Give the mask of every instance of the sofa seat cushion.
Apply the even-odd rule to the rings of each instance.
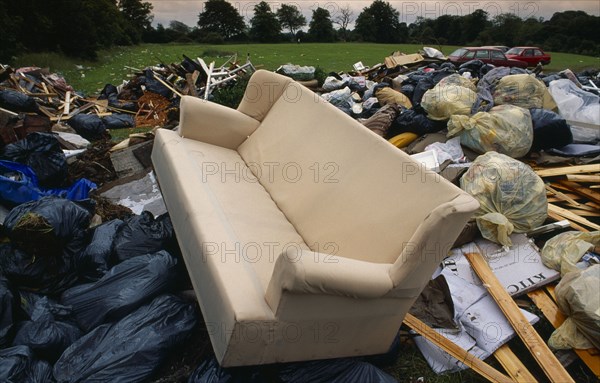
[[[274,104],[260,126],[238,149],[242,157],[251,167],[273,199],[313,251],[349,258],[379,263],[394,263],[410,241],[416,229],[436,207],[463,193],[458,187],[441,181],[437,174],[420,169],[420,165],[404,153],[297,83],[291,83],[283,94]]]
[[[182,138],[174,132],[161,130],[159,135],[170,138],[162,139],[166,144],[162,151],[171,151],[170,160],[174,155],[186,157],[184,161],[177,161],[175,166],[170,170],[178,179],[178,183],[170,184],[161,181],[161,188],[167,191],[163,194],[172,195],[167,189],[174,188],[192,191],[189,195],[180,195],[188,201],[177,201],[177,205],[182,205],[189,209],[185,214],[193,215],[189,221],[198,220],[197,231],[201,234],[204,256],[214,258],[217,267],[224,268],[231,267],[230,263],[252,268],[258,279],[263,298],[270,280],[275,262],[281,252],[292,249],[308,249],[302,238],[280,210],[236,151],[198,141]],[[166,200],[169,211],[174,214]]]

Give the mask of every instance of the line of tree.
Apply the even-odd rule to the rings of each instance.
[[[186,40],[207,43],[240,42],[250,41],[259,42],[297,41],[308,42],[356,41],[382,43],[408,43],[428,45],[504,45],[508,46],[527,45],[538,45],[547,50],[594,55],[600,55],[600,43],[595,37],[600,27],[600,18],[581,11],[568,11],[555,13],[550,20],[531,17],[524,19],[510,13],[499,14],[492,17],[480,8],[467,15],[443,15],[435,19],[419,17],[415,22],[408,24],[400,21],[400,13],[387,1],[375,0],[355,17],[349,5],[333,9],[316,8],[312,12],[312,17],[309,23],[296,6],[284,3],[275,11],[264,1],[254,6],[254,13],[247,26],[235,6],[225,0],[208,0],[195,28],[177,35],[171,25],[168,29],[158,25],[155,42],[180,41]],[[348,29],[354,22],[354,30]],[[307,31],[302,30],[308,26]]]
[[[125,45],[143,42],[163,43],[170,42],[195,42],[215,44],[230,42],[310,42],[357,41],[381,43],[408,43],[428,45],[538,45],[547,50],[595,55],[600,55],[600,43],[595,37],[600,27],[600,18],[581,11],[568,11],[556,13],[548,20],[532,17],[524,19],[506,12],[492,17],[480,8],[465,16],[443,15],[435,19],[419,18],[410,25],[400,21],[400,13],[387,1],[375,0],[355,17],[349,5],[335,9],[315,8],[309,23],[295,5],[282,3],[276,11],[265,1],[255,4],[248,26],[236,7],[226,0],[207,0],[198,16],[198,23],[193,28],[175,19],[166,27],[162,24],[152,27],[152,5],[142,0],[0,0],[0,62],[10,61],[11,56],[24,51],[59,51],[69,55],[95,59],[98,49],[117,45]],[[354,23],[354,30],[349,28]]]
[[[139,0],[75,0],[0,0],[0,62],[8,62],[14,54],[29,51],[59,51],[67,55],[95,59],[99,49],[117,45],[128,45],[141,43],[152,29],[152,4]]]

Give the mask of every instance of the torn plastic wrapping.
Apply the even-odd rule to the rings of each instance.
[[[524,157],[529,151],[533,142],[533,130],[530,112],[526,109],[510,105],[500,105],[494,107],[488,112],[480,112],[472,116],[452,115],[448,124],[448,137],[460,136],[460,143],[480,153],[494,151],[515,158]]]
[[[568,316],[564,323],[552,334],[549,340],[549,345],[556,349],[578,348],[585,349],[592,347],[600,348],[600,294],[598,294],[598,286],[600,286],[600,265],[595,264],[586,269],[569,273],[565,275],[555,289],[557,303],[561,311]]]
[[[185,341],[198,322],[194,307],[169,294],[159,296],[117,322],[100,325],[79,339],[66,350],[54,366],[53,372],[57,382],[75,382],[104,381],[131,383],[146,381],[160,366],[163,361],[173,352],[173,347]]]
[[[587,251],[596,246],[600,246],[600,231],[590,232],[569,231],[557,235],[548,240],[542,249],[541,254],[542,262],[548,267],[561,272],[561,276],[565,276],[568,273],[580,270],[576,265]]]
[[[480,207],[475,214],[478,227],[483,237],[491,241],[507,246],[513,245],[509,237],[512,232],[521,233],[527,232],[543,224],[547,216],[547,201],[545,187],[541,178],[527,165],[522,162],[492,151],[478,157],[466,173],[461,177],[460,184],[461,188],[478,200]]]
[[[139,256],[119,263],[106,273],[101,279],[94,283],[78,285],[64,292],[61,298],[61,304],[72,306],[77,322],[82,329],[89,331],[100,324],[121,319],[122,318],[160,294],[169,292],[176,281],[176,270],[177,260],[164,250],[157,253]]]

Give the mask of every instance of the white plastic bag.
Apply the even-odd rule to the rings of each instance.
[[[464,154],[461,146],[459,137],[455,137],[447,141],[446,143],[438,142],[433,143],[425,147],[425,151],[432,150],[436,152],[438,160],[440,164],[446,162],[444,161],[450,160],[454,163],[458,162],[464,158]]]
[[[583,90],[579,88],[571,81],[567,79],[554,80],[550,83],[549,90],[554,100],[557,105],[561,116],[570,121],[573,137],[576,142],[592,142],[595,140],[600,140],[600,129],[592,129],[577,125],[578,122],[600,125],[600,96],[594,94]]]
[[[540,177],[527,165],[522,162],[492,151],[478,157],[460,180],[460,187],[479,201],[480,207],[475,214],[477,225],[484,238],[508,247],[512,245],[509,235],[513,232],[520,233],[527,232],[541,225],[547,217],[547,200],[544,184]]]

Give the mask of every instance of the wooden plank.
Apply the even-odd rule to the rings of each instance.
[[[566,175],[568,181],[578,182],[593,183],[600,183],[600,175],[573,175],[570,174]]]
[[[560,184],[568,188],[574,192],[596,203],[600,203],[600,192],[598,192],[582,186],[581,185],[571,181],[560,181]],[[600,166],[600,165],[595,165],[596,167]]]
[[[549,210],[548,212],[548,216],[556,220],[557,221],[567,220],[568,221],[570,226],[575,229],[581,231],[586,232],[590,231],[585,228],[584,227],[577,224]]]
[[[575,382],[547,346],[545,342],[527,320],[514,301],[508,294],[498,280],[484,258],[479,253],[468,253],[464,255],[469,261],[473,269],[482,281],[487,290],[497,303],[503,313],[521,339],[525,344],[544,372],[551,382],[562,383]]]
[[[408,313],[404,319],[404,323],[413,330],[458,360],[471,368],[490,382],[504,382],[509,383],[513,381],[507,376],[498,371],[483,361],[441,335],[428,326],[419,319]]]
[[[179,96],[180,98],[184,96],[177,90],[172,86],[160,78],[159,75],[152,71],[154,78],[166,87],[172,91],[178,96]]]
[[[2,112],[12,116],[18,116],[18,113],[16,113],[6,109],[0,107],[0,112]]]
[[[580,204],[572,198],[559,191],[556,190],[549,185],[547,183],[545,186],[546,190],[553,194],[558,198],[574,206],[579,206]]]
[[[537,383],[537,381],[533,375],[528,371],[526,367],[508,346],[508,344],[504,344],[494,352],[494,356],[507,372],[513,380],[514,382],[521,383]]]
[[[548,295],[541,289],[529,292],[528,295],[537,307],[541,310],[544,315],[553,326],[554,328],[558,328],[563,323],[566,318],[564,314],[559,309],[556,304],[549,295]],[[595,349],[591,350],[586,350],[574,349],[575,352],[594,374],[596,377],[600,378],[600,356]]]
[[[600,217],[600,212],[592,208],[588,208],[592,210],[584,209],[571,209],[570,211],[574,214],[584,217]],[[586,205],[582,205],[580,206],[584,206],[588,207]]]
[[[538,176],[542,177],[549,177],[565,175],[570,174],[595,173],[600,171],[600,165],[596,164],[591,164],[589,165],[585,165],[573,166],[554,168],[540,169],[535,171]]]
[[[70,113],[71,93],[70,91],[69,91],[67,91],[65,97],[63,113],[67,115],[71,114]]]
[[[577,222],[579,224],[584,225],[591,228],[595,230],[600,230],[600,225],[597,224],[577,215],[566,209],[560,207],[550,203],[548,205],[548,212],[552,212],[565,218],[571,221]]]
[[[193,73],[187,73],[186,76],[186,81],[188,85],[189,89],[189,90],[188,94],[195,97],[199,97],[196,88],[196,81],[200,74],[200,72],[196,70],[195,69]]]
[[[543,289],[538,289],[527,293],[527,294],[541,311],[551,324],[556,328],[558,327],[565,321],[566,317],[559,309],[552,299],[546,293]]]

